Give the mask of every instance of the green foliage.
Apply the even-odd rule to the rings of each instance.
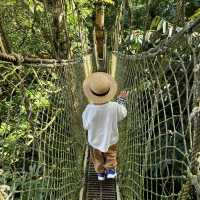
[[[114,0],[102,0],[103,3],[108,4],[112,4],[113,5],[114,4]],[[97,0],[97,2],[98,2],[98,1]]]
[[[195,5],[196,6],[200,6],[200,0],[191,0],[191,3]]]
[[[3,163],[3,167],[4,171],[0,180],[0,184],[6,184],[13,187],[10,190],[15,193],[15,190],[27,189],[31,186],[32,188],[45,187],[43,178],[40,173],[42,166],[29,163],[29,169],[24,171],[20,169],[23,164],[25,158],[24,156],[30,152],[34,141],[37,139],[35,132],[37,129],[37,135],[39,138],[45,129],[40,130],[41,128],[33,125],[33,123],[39,125],[41,120],[38,116],[39,113],[51,106],[50,99],[50,95],[59,92],[61,89],[52,82],[58,79],[58,78],[55,72],[47,70],[45,74],[38,69],[34,69],[31,67],[24,68],[20,66],[18,67],[5,64],[1,64],[0,69],[2,73],[0,77],[1,87],[0,116],[0,156]],[[22,194],[22,199],[27,199],[31,194],[38,199],[43,199],[43,193],[33,190],[30,195],[29,191]],[[17,172],[13,178],[13,168],[16,168]],[[31,158],[27,157],[27,158],[31,163]],[[49,75],[51,78],[51,82],[48,78]],[[25,83],[21,81],[25,79]],[[23,176],[20,174],[23,172]],[[8,85],[12,87],[7,87]]]
[[[194,14],[190,17],[189,18],[190,20],[194,20],[198,18],[199,16],[200,18],[200,8],[196,10]]]
[[[44,30],[48,28],[44,20],[45,18],[44,7],[42,3],[38,1],[33,1],[7,1],[7,4],[4,4],[0,9],[1,14],[3,21],[4,28],[8,35],[8,39],[11,41],[12,51],[24,54],[34,54],[32,55],[38,54],[43,51],[46,51],[46,49],[49,49],[49,43],[44,39],[45,35]],[[40,27],[42,23],[44,26]]]
[[[156,30],[161,20],[161,17],[160,16],[156,16],[152,21],[150,26],[150,30]]]
[[[14,186],[9,190],[15,192],[32,188],[31,192],[24,192],[21,198],[25,200],[32,196],[39,200],[45,198],[43,192],[35,192],[33,188],[46,188],[45,177],[40,174],[44,167],[41,163],[45,158],[45,152],[35,153],[36,164],[31,163],[32,147],[33,143],[37,143],[38,138],[43,139],[45,131],[49,131],[49,126],[54,122],[59,124],[57,117],[61,115],[66,116],[65,120],[71,120],[68,115],[68,110],[73,109],[68,105],[63,105],[63,99],[65,94],[61,95],[56,105],[52,96],[63,92],[62,88],[55,83],[59,81],[59,75],[52,70],[34,68],[34,67],[15,66],[4,63],[0,65],[0,128],[0,156],[3,161],[4,169],[0,177],[0,184],[5,184],[9,186]],[[169,25],[173,26],[177,1],[173,0],[151,1],[148,17],[147,12],[146,1],[142,0],[136,2],[128,1],[128,6],[123,4],[122,15],[120,18],[119,16],[121,4],[126,1],[101,0],[106,5],[105,28],[108,33],[108,49],[112,47],[112,31],[116,29],[116,24],[120,24],[120,31],[119,29],[120,40],[119,49],[127,53],[134,54],[141,50],[145,40],[148,46],[146,50],[157,45],[162,38],[166,38]],[[52,38],[53,13],[48,12],[43,2],[38,0],[25,0],[21,1],[13,0],[0,0],[0,11],[4,28],[12,47],[13,52],[20,53],[29,56],[43,56],[52,57],[53,50],[51,42]],[[83,47],[88,50],[93,44],[91,37],[94,22],[95,4],[96,0],[91,1],[85,0],[78,0],[74,2],[69,1],[66,12],[65,33],[69,38],[70,44],[70,50],[75,54],[81,54],[83,49],[80,37],[80,31],[84,37]],[[189,20],[193,20],[200,16],[199,0],[187,1],[186,13]],[[172,133],[166,140],[161,140],[161,146],[167,141],[168,145],[173,145],[173,140],[176,140],[177,148],[183,152],[182,142],[179,136],[181,133],[177,132]],[[147,90],[151,90],[153,82],[144,79],[140,84],[137,92],[141,92]],[[152,170],[154,176],[159,172],[164,173],[167,168],[167,164],[156,164]],[[76,136],[73,140],[69,138],[68,157],[74,149],[73,144],[81,139]],[[62,129],[69,135],[75,132],[69,133],[70,128],[65,123],[62,127],[61,124],[58,129]],[[150,35],[156,36],[153,40],[143,39],[145,33],[149,34],[151,30],[155,30]],[[175,156],[177,160],[184,159],[177,149]],[[46,122],[41,125],[41,113],[44,113]],[[158,148],[159,142],[151,145],[152,150]],[[27,162],[28,169],[22,169],[23,162]],[[56,165],[52,163],[52,173],[58,173],[54,171]],[[48,150],[53,154],[57,154],[55,149]],[[50,146],[52,138],[47,138]],[[175,172],[180,173],[180,169],[176,168]],[[147,20],[147,30],[144,29]],[[67,163],[67,167],[70,167],[71,163]],[[62,72],[63,77],[67,72]],[[162,97],[167,99],[167,94]],[[157,35],[153,34],[156,32],[160,33]],[[67,98],[72,98],[69,94]],[[47,112],[49,117],[45,117]],[[157,163],[156,158],[153,162]],[[61,108],[57,108],[58,104]],[[63,158],[62,162],[66,162]]]
[[[0,7],[2,8],[3,7],[12,6],[16,4],[17,0],[1,0],[0,3]]]
[[[3,18],[4,26],[12,45],[13,51],[25,54],[41,55],[45,54],[49,57],[53,56],[52,41],[52,32],[51,27],[52,23],[52,14],[47,12],[45,5],[42,1],[34,0],[26,0],[22,1],[10,0],[7,1],[3,0],[0,3],[0,11]],[[176,1],[172,0],[152,1],[149,6],[148,19],[147,16],[147,2],[142,0],[135,3],[127,0],[128,4],[124,4],[123,14],[123,18],[119,19],[119,20],[123,21],[123,39],[121,49],[127,50],[130,52],[134,52],[141,49],[141,44],[137,37],[133,41],[131,34],[132,30],[139,30],[144,31],[145,23],[148,25],[147,29],[154,30],[158,27],[158,23],[162,20],[173,25],[176,9]],[[70,48],[73,53],[80,54],[82,46],[83,44],[85,49],[89,49],[92,45],[92,32],[94,20],[93,16],[95,12],[95,8],[94,3],[100,1],[94,0],[89,2],[86,0],[78,0],[68,4],[66,12],[67,16],[66,21],[67,30],[70,41]],[[110,32],[114,28],[116,18],[120,8],[120,4],[124,1],[102,0],[101,2],[105,3],[106,7],[105,27],[108,32],[108,45],[111,46],[110,40],[112,36]],[[193,0],[191,1],[186,1],[186,13],[189,20],[194,19],[199,16],[199,9],[198,11],[199,0]],[[81,44],[79,31],[79,25],[85,42]],[[126,44],[130,44],[133,48],[126,48]],[[128,37],[131,41],[127,41]],[[130,33],[129,37],[126,36]]]

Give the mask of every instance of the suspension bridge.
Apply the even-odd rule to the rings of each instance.
[[[39,200],[112,200],[137,200],[168,200],[177,199],[181,200],[194,199],[200,199],[200,176],[200,134],[200,67],[199,60],[200,38],[199,34],[195,34],[195,28],[199,26],[200,19],[189,24],[172,37],[167,39],[156,48],[140,54],[128,55],[118,52],[111,52],[107,54],[104,71],[111,74],[118,82],[119,90],[123,89],[129,91],[127,119],[120,124],[120,129],[118,179],[114,181],[97,182],[93,167],[89,158],[87,140],[87,134],[83,129],[81,121],[81,114],[87,102],[82,92],[82,82],[90,73],[102,70],[101,64],[95,66],[94,55],[90,54],[70,60],[43,59],[22,57],[16,54],[6,54],[0,53],[0,87],[2,113],[0,134],[4,135],[1,144],[1,181],[2,185],[0,198],[4,199]],[[10,165],[9,169],[3,168]]]

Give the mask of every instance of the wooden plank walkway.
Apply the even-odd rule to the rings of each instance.
[[[87,164],[85,176],[85,186],[82,200],[120,200],[117,198],[116,183],[115,179],[107,179],[104,181],[98,181],[97,176],[94,169],[93,164],[90,162],[89,155],[87,159]]]

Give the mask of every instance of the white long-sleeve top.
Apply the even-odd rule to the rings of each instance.
[[[119,138],[118,129],[117,123],[125,118],[127,114],[127,110],[125,106],[120,104],[116,102],[108,102],[108,103],[100,105],[88,104],[85,109],[82,115],[83,125],[84,129],[88,130],[88,142],[92,147],[101,151],[102,152],[107,152],[109,147],[112,145],[117,143]]]

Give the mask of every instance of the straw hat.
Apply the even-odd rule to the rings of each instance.
[[[88,78],[84,80],[83,85],[83,90],[86,96],[90,102],[100,104],[105,103],[111,100],[115,95],[117,91],[117,85],[116,81],[112,78],[112,76],[106,73],[102,72],[95,72],[97,73],[92,73]]]

